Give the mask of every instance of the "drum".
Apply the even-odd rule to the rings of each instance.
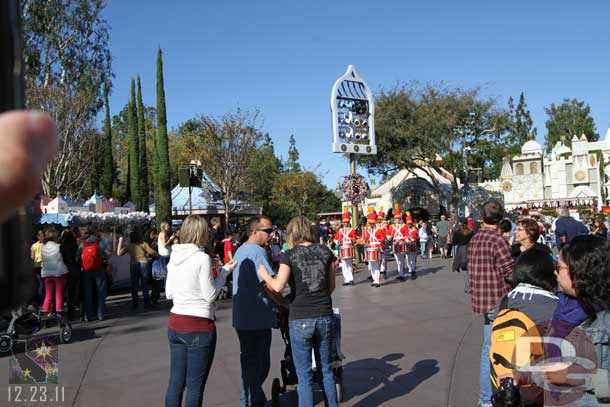
[[[379,261],[381,258],[381,251],[379,248],[375,248],[367,247],[365,250],[365,261]]]
[[[353,246],[349,245],[343,245],[341,246],[339,252],[341,260],[342,259],[352,259],[354,256],[354,250]]]
[[[398,241],[393,243],[393,252],[401,254],[406,252],[406,243],[403,241]]]

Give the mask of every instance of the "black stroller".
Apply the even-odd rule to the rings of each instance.
[[[284,354],[284,358],[281,362],[281,384],[279,378],[274,378],[272,385],[272,398],[273,406],[279,406],[279,396],[285,393],[288,386],[297,384],[298,380],[295,366],[292,358],[292,354],[288,320],[289,312],[286,307],[280,306],[277,313],[278,323],[281,334],[286,346]],[[332,348],[332,360],[331,364],[335,381],[338,401],[342,402],[344,397],[343,374],[342,360],[345,358],[340,349],[341,327],[341,319],[337,308],[333,313],[334,323],[334,338]],[[314,382],[317,382],[321,387],[322,383],[322,376],[321,371],[317,370],[315,364],[315,358],[312,357],[314,374]]]
[[[59,338],[61,343],[70,343],[72,339],[72,328],[70,323],[65,316],[63,312],[53,314],[48,317],[41,317],[34,307],[28,306],[23,306],[11,312],[11,318],[8,327],[4,333],[0,333],[0,355],[11,352],[15,343],[22,337],[30,337],[34,335],[43,328],[55,325],[59,328]]]

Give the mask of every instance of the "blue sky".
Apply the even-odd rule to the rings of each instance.
[[[129,1],[109,0],[103,15],[111,26],[111,49],[115,79],[110,102],[111,114],[116,114],[128,100],[131,78],[141,75],[144,104],[156,105],[155,76],[157,46],[163,49],[168,125],[171,129],[197,114],[221,115],[239,108],[246,110],[258,109],[262,114],[261,128],[272,135],[277,154],[287,157],[289,135],[294,134],[303,165],[310,169],[317,168],[327,185],[334,187],[341,176],[350,172],[347,160],[331,151],[331,128],[329,99],[333,83],[352,63],[372,89],[389,88],[401,81],[441,82],[458,87],[482,87],[484,95],[498,98],[499,104],[505,107],[509,96],[516,98],[523,91],[541,142],[546,134],[544,107],[568,97],[583,100],[589,104],[598,131],[603,139],[610,122],[610,2],[599,0],[584,2],[554,0],[497,2],[493,1],[285,1]]]

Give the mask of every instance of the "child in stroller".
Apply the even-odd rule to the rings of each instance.
[[[277,306],[277,313],[278,324],[282,338],[285,343],[284,359],[280,361],[281,377],[281,384],[279,378],[275,378],[272,383],[272,399],[274,407],[279,405],[279,396],[286,392],[287,386],[292,385],[296,385],[298,382],[296,370],[292,357],[292,353],[289,330],[289,309],[285,306]],[[332,348],[333,360],[331,364],[336,385],[337,397],[340,403],[343,399],[343,377],[342,360],[346,358],[341,352],[340,346],[341,338],[341,319],[338,307],[334,309],[333,319],[334,327],[334,338]],[[314,354],[312,358],[312,368],[314,372],[314,381],[321,385],[322,380],[321,372],[316,369],[316,364],[319,364],[319,355]]]

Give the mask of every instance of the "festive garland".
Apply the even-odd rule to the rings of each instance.
[[[149,215],[143,212],[131,212],[127,214],[120,214],[112,212],[101,213],[91,212],[82,212],[78,213],[70,213],[68,216],[68,222],[75,224],[86,224],[109,225],[145,224],[150,222],[153,218]]]
[[[347,201],[359,203],[364,201],[368,193],[369,187],[364,177],[359,174],[345,176],[342,185],[342,191]]]

